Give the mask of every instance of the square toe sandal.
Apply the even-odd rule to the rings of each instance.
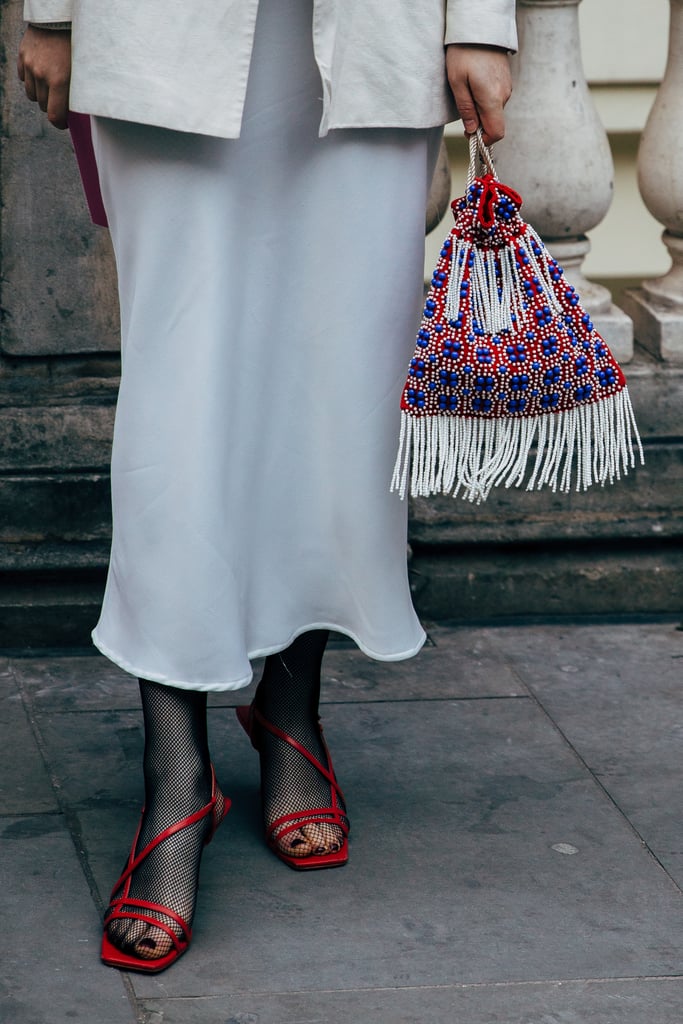
[[[129,897],[132,875],[145,858],[160,844],[174,834],[212,814],[212,827],[204,841],[205,847],[211,841],[218,826],[230,809],[231,801],[223,795],[223,809],[220,817],[216,815],[217,787],[214,770],[212,766],[212,798],[204,807],[161,832],[136,856],[135,852],[142,823],[142,817],[135,836],[126,868],[113,887],[109,908],[104,920],[104,931],[101,950],[101,959],[104,964],[124,970],[157,973],[172,965],[189,947],[192,935],[190,925],[179,915],[169,908],[153,902]],[[124,919],[142,921],[166,933],[172,942],[172,948],[165,956],[154,959],[145,959],[119,950],[110,940],[107,934],[107,927],[113,921]],[[162,916],[162,920],[151,916],[151,912]],[[115,894],[121,890],[121,895],[115,898]]]
[[[317,769],[330,785],[331,797],[331,806],[314,808],[281,816],[266,827],[266,843],[278,858],[293,869],[301,871],[338,867],[345,865],[348,860],[348,838],[349,828],[343,808],[344,798],[335,776],[329,751],[323,735],[322,726],[319,722],[320,737],[327,760],[328,769],[293,738],[265,719],[253,704],[236,708],[237,717],[255,749],[259,751],[259,734],[263,729],[291,746]],[[315,854],[299,857],[288,855],[279,848],[278,840],[304,826],[318,823],[338,826],[344,835],[340,850],[325,854]]]

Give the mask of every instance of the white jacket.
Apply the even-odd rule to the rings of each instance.
[[[24,17],[33,23],[72,21],[73,55],[71,106],[76,111],[228,138],[239,136],[259,0],[25,0]],[[402,127],[430,127],[446,123],[457,116],[445,74],[444,43],[487,43],[510,49],[516,49],[515,0],[313,0],[313,46],[322,82],[323,108],[320,135],[334,128],[391,126]]]

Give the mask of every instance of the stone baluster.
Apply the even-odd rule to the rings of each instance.
[[[613,304],[609,290],[585,278],[581,269],[591,244],[585,233],[601,222],[611,205],[613,194],[613,164],[607,136],[591,97],[582,67],[578,13],[579,0],[518,0],[519,54],[513,61],[514,91],[507,108],[507,136],[496,148],[494,158],[500,178],[519,191],[524,199],[523,215],[536,228],[580,295],[595,324],[621,363],[630,360],[633,354],[633,326],[630,318]]]
[[[426,214],[425,234],[428,234],[440,224],[448,209],[451,192],[451,178],[448,153],[444,140],[442,140],[429,193]]]
[[[642,136],[638,159],[638,175],[641,194],[647,208],[665,227],[662,237],[672,259],[672,267],[665,276],[644,282],[642,288],[627,291],[623,305],[633,319],[637,340],[661,359],[683,364],[683,0],[670,0],[670,27],[668,59],[665,75]]]

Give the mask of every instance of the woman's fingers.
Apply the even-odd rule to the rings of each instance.
[[[483,127],[480,113],[471,90],[468,80],[461,80],[456,85],[452,86],[452,90],[459,114],[466,134],[470,135],[476,132],[479,127]],[[489,123],[491,119],[489,116]]]
[[[46,111],[49,122],[58,129],[63,130],[68,127],[69,97],[69,82],[49,89],[46,107],[40,107]]]
[[[38,79],[35,83],[35,98],[38,105],[43,112],[47,112],[49,89],[47,84],[43,79]]]
[[[27,96],[31,101],[35,102],[37,98],[35,82],[33,76],[29,71],[25,71],[22,69],[23,72],[21,78],[24,84],[25,91]]]
[[[496,105],[488,106],[480,105],[478,109],[479,111],[479,120],[482,130],[484,143],[488,146],[502,139],[505,133],[505,119],[502,108]]]

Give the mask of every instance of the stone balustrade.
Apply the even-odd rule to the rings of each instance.
[[[626,296],[625,307],[635,324],[639,341],[658,358],[683,364],[683,130],[683,0],[670,0],[670,28],[668,57],[665,75],[641,139],[638,162],[639,185],[644,202],[650,211],[665,227],[662,239],[672,259],[671,270],[662,277],[644,282],[641,289],[629,291]]]
[[[524,614],[670,611],[681,606],[682,564],[674,546],[680,539],[683,501],[680,410],[683,405],[683,257],[682,86],[683,0],[673,0],[670,66],[643,139],[640,174],[644,200],[666,228],[664,240],[674,259],[670,274],[631,293],[626,313],[616,308],[609,293],[583,278],[581,266],[589,245],[587,234],[604,216],[611,200],[612,166],[607,139],[593,107],[581,67],[576,0],[519,0],[521,52],[515,63],[516,90],[509,108],[509,137],[496,155],[499,173],[525,197],[525,211],[577,286],[597,325],[624,364],[646,448],[646,465],[614,488],[561,496],[503,491],[478,509],[452,497],[413,502],[411,513],[412,574],[418,608],[428,617],[469,618]],[[101,595],[109,543],[108,459],[119,366],[114,271],[107,233],[89,222],[67,136],[53,131],[23,96],[15,79],[14,57],[21,29],[21,0],[6,0],[0,10],[2,37],[7,59],[2,66],[2,333],[0,339],[0,645],[86,643]],[[428,222],[435,222],[443,208],[447,175],[443,164],[431,198]]]
[[[514,91],[507,110],[507,138],[496,147],[496,163],[501,179],[513,182],[525,201],[525,217],[533,224],[581,296],[583,304],[618,359],[624,364],[633,357],[633,329],[631,320],[613,304],[609,290],[584,278],[582,264],[591,247],[586,233],[602,221],[611,205],[613,194],[613,163],[607,136],[596,111],[582,68],[578,14],[579,0],[518,0],[519,54],[513,61]]]

